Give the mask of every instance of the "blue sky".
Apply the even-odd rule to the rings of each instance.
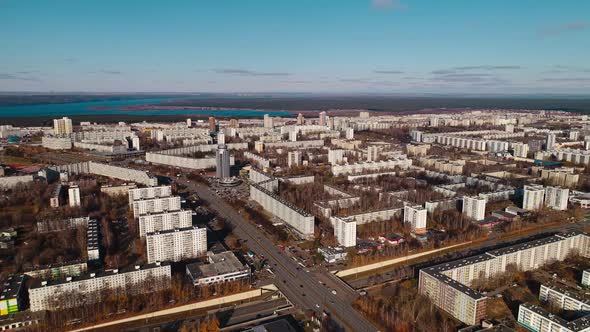
[[[590,1],[580,0],[227,0],[158,1],[154,0],[111,0],[91,1],[69,0],[0,0],[0,91],[181,92],[328,92],[423,93],[588,93],[590,89]]]

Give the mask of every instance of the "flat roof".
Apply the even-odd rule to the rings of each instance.
[[[43,287],[47,286],[51,286],[73,282],[81,281],[96,278],[100,278],[118,274],[133,272],[139,270],[146,270],[156,268],[163,266],[169,266],[169,263],[165,262],[154,262],[156,263],[147,264],[140,266],[138,265],[129,267],[122,269],[113,269],[95,273],[89,273],[75,277],[71,277],[54,280],[50,280],[44,281],[37,279],[38,280],[33,279],[33,283],[30,285],[30,289],[34,289]],[[41,284],[46,281],[45,285]]]
[[[208,264],[198,263],[188,264],[186,267],[192,278],[197,279],[221,275],[229,273],[242,271],[247,269],[230,250],[218,254],[208,255],[209,260],[213,262]]]
[[[556,315],[549,312],[541,307],[527,303],[523,303],[522,306],[535,313],[557,324],[567,328],[574,332],[582,331],[586,329],[590,328],[590,314],[576,319],[571,321],[568,321]]]
[[[9,276],[2,286],[3,287],[2,291],[0,295],[0,300],[3,300],[17,297],[22,289],[24,280],[24,275],[17,276]]]

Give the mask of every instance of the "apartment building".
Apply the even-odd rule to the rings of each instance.
[[[70,185],[68,189],[68,202],[70,207],[77,207],[81,206],[81,202],[80,189],[77,185]]]
[[[173,211],[177,211],[181,209],[180,197],[176,196],[172,197],[168,197],[149,199],[145,199],[137,200],[133,202],[133,211],[136,218],[141,215],[166,212]]]
[[[346,247],[352,247],[356,246],[356,239],[357,223],[353,219],[336,217],[332,216],[330,220],[334,229],[334,232],[336,239],[341,246]]]
[[[541,169],[541,179],[546,179],[549,185],[565,187],[571,188],[577,186],[579,179],[579,174],[574,174],[574,168],[567,168],[563,168],[553,169]]]
[[[159,198],[168,197],[172,195],[172,191],[171,186],[154,186],[156,187],[136,188],[132,188],[128,191],[129,199],[129,204],[132,205],[134,201],[138,200]]]
[[[534,331],[561,332],[590,332],[590,315],[586,315],[572,321],[568,321],[558,316],[553,314],[538,306],[526,303],[524,303],[519,306],[518,319],[517,318],[518,323],[530,330]]]
[[[332,165],[338,164],[343,162],[345,150],[339,149],[329,149],[328,152],[328,162]]]
[[[288,151],[288,156],[287,161],[289,169],[290,168],[294,166],[298,166],[301,165],[302,159],[302,155],[301,151],[290,151],[289,153]]]
[[[590,287],[590,270],[584,270],[583,273],[581,281],[581,284],[586,287]]]
[[[480,221],[485,218],[486,204],[486,199],[482,197],[475,197],[463,196],[463,204],[462,211],[465,216],[476,221]]]
[[[545,205],[550,208],[557,210],[567,210],[568,201],[569,195],[569,189],[556,187],[547,186],[545,189]]]
[[[406,205],[404,208],[404,213],[403,218],[404,224],[409,225],[413,232],[421,232],[426,230],[427,216],[427,211],[424,207],[420,206],[412,206]]]
[[[577,294],[574,290],[570,291],[555,285],[550,285],[542,284],[540,289],[539,300],[544,303],[547,303],[556,308],[566,311],[579,311],[590,312],[590,301],[585,299],[581,294]]]
[[[352,164],[338,165],[332,165],[331,168],[333,175],[338,176],[344,174],[355,174],[367,172],[374,172],[383,170],[400,168],[401,169],[408,169],[412,164],[412,159],[407,159],[405,155],[398,155],[397,158],[386,160],[374,162],[361,162]]]
[[[470,288],[472,282],[477,279],[485,279],[499,275],[513,268],[523,271],[533,270],[551,262],[564,260],[571,253],[576,252],[585,257],[590,257],[590,237],[587,233],[576,232],[564,233],[503,248],[492,250],[482,254],[426,268],[420,270],[419,279],[419,291],[430,298],[435,305],[468,325],[477,325],[485,316],[485,301],[486,297]]]
[[[99,237],[98,222],[94,219],[89,219],[87,225],[87,257],[88,261],[96,260],[100,259],[99,244]]]
[[[141,215],[138,219],[140,237],[145,237],[147,233],[169,230],[177,228],[186,228],[192,226],[192,212],[189,210],[181,210],[177,211],[160,213]]]
[[[542,185],[524,185],[523,209],[531,211],[532,210],[538,210],[542,208],[544,203],[544,199],[545,191]]]
[[[199,257],[205,254],[207,250],[207,233],[206,228],[200,228],[196,226],[191,227],[146,233],[147,257],[148,263],[153,263],[159,261],[172,261],[177,262],[186,259]]]
[[[32,312],[65,308],[70,308],[86,304],[100,302],[105,291],[110,294],[115,291],[131,294],[149,293],[170,287],[171,269],[169,264],[158,262],[141,266],[135,266],[128,269],[118,270],[107,270],[101,273],[91,273],[80,276],[50,281],[36,281],[29,287],[29,296],[30,308]]]
[[[527,158],[529,150],[529,147],[527,143],[512,143],[513,155],[515,157],[523,158]]]
[[[42,139],[41,144],[44,148],[52,150],[69,150],[73,147],[73,143],[72,138],[68,137],[59,137],[47,136],[43,136]]]
[[[54,135],[65,135],[70,134],[74,131],[73,130],[72,120],[66,117],[61,118],[63,119],[54,119],[53,122],[54,126],[54,130],[53,131]]]

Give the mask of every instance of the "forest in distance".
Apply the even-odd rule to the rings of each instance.
[[[489,108],[562,110],[575,112],[590,113],[590,96],[533,96],[527,97],[503,96],[422,96],[380,95],[360,95],[280,94],[276,93],[243,95],[233,94],[158,94],[154,93],[132,94],[125,94],[0,94],[0,107],[8,106],[46,104],[129,99],[160,98],[164,100],[158,105],[167,106],[183,106],[190,107],[267,110],[308,111],[336,109],[366,109],[374,111],[391,112],[413,112],[425,109]]]

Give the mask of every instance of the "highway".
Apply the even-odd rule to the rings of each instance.
[[[236,209],[217,196],[208,188],[203,185],[189,181],[183,176],[172,181],[178,181],[209,204],[210,208],[214,210],[234,227],[233,232],[236,236],[246,241],[246,245],[259,255],[263,255],[268,261],[270,266],[275,274],[275,284],[278,288],[293,304],[297,308],[303,310],[310,309],[320,316],[324,309],[345,331],[378,331],[374,326],[352,307],[350,300],[352,290],[337,282],[332,283],[339,288],[328,288],[318,280],[314,274],[320,273],[325,274],[325,278],[331,279],[336,278],[328,272],[316,271],[308,273],[282,251],[259,229],[243,218]],[[336,289],[336,294],[332,294],[332,289]]]

